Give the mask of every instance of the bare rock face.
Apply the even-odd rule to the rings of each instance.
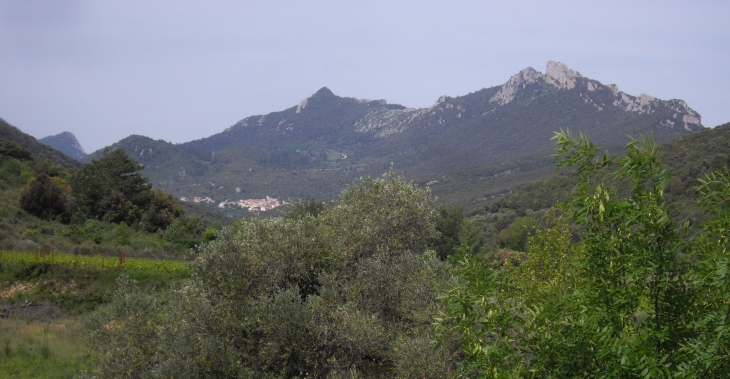
[[[684,115],[683,117],[683,121],[685,124],[684,128],[687,130],[695,130],[696,127],[700,127],[701,125],[701,120],[697,114],[697,116],[693,115]]]
[[[609,84],[605,86],[608,87],[612,92],[614,96],[618,96],[619,90],[617,85],[615,84]]]
[[[500,91],[491,98],[490,101],[498,103],[500,105],[504,105],[512,101],[515,97],[518,91],[525,88],[529,84],[536,82],[544,78],[542,74],[531,67],[528,67],[512,77],[501,87]]]
[[[296,113],[300,113],[302,109],[303,110],[306,107],[308,103],[308,99],[303,99],[297,106]]]
[[[569,68],[564,63],[552,61],[547,62],[546,76],[546,81],[554,85],[560,89],[567,89],[569,90],[575,88],[576,84],[576,78],[583,77],[580,73]]]
[[[545,75],[544,75],[530,67],[511,77],[489,101],[502,106],[514,100],[519,92],[528,85],[542,80],[560,90],[581,90],[580,96],[585,103],[594,105],[600,112],[606,106],[591,93],[608,89],[613,95],[612,105],[622,109],[627,112],[635,112],[641,114],[652,114],[661,108],[668,107],[677,112],[673,118],[665,120],[661,124],[671,128],[679,121],[683,121],[685,130],[693,131],[702,129],[701,116],[687,105],[683,100],[676,99],[665,101],[643,93],[637,97],[625,93],[619,90],[615,84],[604,85],[598,81],[583,77],[579,72],[571,69],[564,63],[553,61],[548,61]],[[582,84],[580,88],[576,87],[580,79]]]
[[[516,97],[517,93],[528,85],[542,80],[562,90],[570,90],[576,88],[576,78],[583,77],[580,73],[569,68],[566,64],[560,62],[550,61],[547,63],[546,74],[544,75],[533,68],[529,67],[510,78],[490,100],[490,102],[505,105],[511,102]],[[593,91],[598,87],[589,82],[588,87],[588,91]]]
[[[652,105],[655,103],[656,99],[649,95],[643,93],[639,96],[633,99],[621,91],[620,96],[621,99],[620,102],[616,101],[614,105],[620,106],[621,104],[625,104],[625,111],[631,111],[640,113],[652,113]]]

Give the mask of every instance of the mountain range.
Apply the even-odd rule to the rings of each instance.
[[[296,105],[281,111],[247,117],[209,137],[180,144],[133,135],[112,144],[109,149],[121,148],[145,166],[144,172],[154,185],[180,198],[207,197],[219,201],[270,196],[295,200],[309,197],[324,200],[335,197],[347,182],[364,175],[380,175],[391,167],[421,184],[429,185],[442,202],[461,202],[476,205],[508,192],[520,185],[552,174],[552,133],[563,128],[588,134],[596,144],[617,151],[629,141],[627,137],[652,134],[659,144],[702,129],[701,116],[680,99],[661,100],[646,94],[635,96],[622,92],[615,84],[606,84],[583,76],[563,63],[549,61],[544,74],[528,66],[503,84],[456,97],[442,96],[429,108],[411,108],[381,100],[368,100],[336,95],[325,86]],[[100,157],[102,149],[82,158],[82,163]]]
[[[532,68],[523,69],[503,84],[456,97],[442,96],[429,108],[411,108],[381,100],[369,100],[338,96],[325,86],[289,109],[262,115],[250,116],[209,137],[177,145],[141,136],[130,136],[108,147],[122,148],[146,167],[145,172],[154,184],[178,197],[207,196],[217,200],[272,196],[298,199],[307,197],[326,199],[334,197],[348,181],[365,174],[379,175],[391,167],[424,184],[429,183],[443,201],[488,201],[494,194],[509,190],[504,183],[514,186],[549,174],[552,133],[562,128],[588,134],[597,144],[610,149],[621,149],[629,136],[652,134],[659,144],[703,128],[700,115],[681,99],[661,100],[645,94],[634,96],[620,91],[617,86],[585,77],[563,63],[549,61],[544,74]],[[492,178],[498,189],[485,189],[472,178]],[[464,185],[444,184],[454,175],[466,178]],[[517,180],[496,176],[533,172]],[[89,160],[99,156],[99,151],[84,159]]]

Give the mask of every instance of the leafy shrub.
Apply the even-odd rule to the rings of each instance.
[[[69,196],[66,196],[63,189],[54,180],[44,173],[40,173],[36,177],[29,180],[26,186],[22,190],[20,198],[20,205],[22,209],[35,216],[47,220],[67,213],[67,207],[70,200]]]
[[[662,167],[663,162],[652,140],[634,140],[628,146],[628,154],[620,160],[598,155],[600,149],[584,136],[558,132],[558,165],[577,166],[578,182],[570,211],[573,221],[581,226],[582,241],[577,244],[571,241],[570,227],[564,216],[552,217],[551,227],[535,233],[529,240],[526,259],[516,264],[509,262],[502,267],[472,258],[462,259],[459,282],[446,296],[438,331],[444,338],[455,332],[460,338],[468,374],[496,378],[520,377],[574,378],[625,377],[629,378],[670,377],[681,378],[726,377],[729,369],[730,334],[728,329],[730,302],[730,283],[727,270],[730,220],[730,174],[727,170],[709,175],[701,180],[702,206],[713,218],[704,225],[702,233],[694,238],[684,237],[670,217],[664,191],[671,178]],[[612,176],[604,173],[617,166]]]
[[[365,178],[354,182],[343,193],[337,206],[323,209],[317,216],[305,211],[298,216],[267,219],[245,219],[219,231],[214,240],[197,247],[190,283],[159,299],[150,294],[142,294],[131,281],[122,281],[112,304],[95,315],[92,340],[104,353],[97,374],[101,377],[113,377],[120,373],[156,377],[263,377],[280,378],[303,377],[450,377],[454,371],[456,350],[448,344],[436,349],[430,346],[439,285],[450,278],[450,265],[426,250],[429,238],[436,234],[433,218],[433,200],[429,193],[389,173],[380,179]],[[174,228],[183,227],[183,220]]]

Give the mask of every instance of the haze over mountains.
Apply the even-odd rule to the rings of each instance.
[[[67,131],[56,135],[45,137],[38,140],[40,142],[50,146],[62,152],[70,157],[78,160],[83,158],[87,155],[75,136],[75,135]]]
[[[154,185],[178,197],[208,196],[219,202],[227,199],[275,197],[330,199],[342,190],[344,183],[363,175],[379,175],[391,167],[424,184],[430,183],[437,195],[447,202],[464,201],[464,196],[453,197],[459,190],[468,192],[471,202],[488,197],[489,191],[483,192],[484,181],[509,182],[505,176],[522,173],[521,179],[509,183],[513,186],[548,175],[551,168],[552,134],[561,128],[586,133],[599,145],[612,150],[621,149],[631,136],[652,134],[659,144],[702,129],[701,116],[682,100],[660,100],[646,94],[635,96],[623,92],[615,85],[584,77],[564,64],[549,61],[544,74],[529,67],[512,76],[504,84],[456,97],[442,96],[429,108],[410,108],[380,100],[369,100],[338,96],[325,87],[288,109],[263,115],[249,116],[220,132],[209,137],[177,145],[143,136],[130,136],[108,147],[123,149],[146,167],[144,171]],[[77,149],[66,154],[83,154],[83,149],[64,133],[52,138],[65,140]],[[453,177],[461,177],[463,182],[457,186],[443,184]],[[88,161],[99,156],[100,150],[83,159]],[[508,189],[502,185],[497,192]]]

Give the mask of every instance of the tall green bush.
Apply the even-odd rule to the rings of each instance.
[[[215,239],[198,247],[189,284],[172,292],[159,301],[133,301],[125,293],[139,293],[133,283],[122,282],[113,304],[96,314],[92,340],[104,353],[97,373],[98,377],[117,377],[127,372],[140,376],[190,378],[221,377],[287,378],[302,377],[322,378],[359,377],[440,378],[453,376],[457,351],[449,343],[435,350],[430,344],[439,285],[451,279],[450,266],[425,249],[436,232],[433,220],[433,197],[426,191],[389,172],[382,178],[364,178],[354,182],[345,190],[336,206],[317,209],[318,214],[300,212],[294,217],[263,219],[245,219],[216,233]],[[135,327],[135,333],[126,333],[128,327]]]
[[[725,173],[714,174],[703,181],[703,206],[715,216],[699,237],[687,239],[669,217],[663,191],[672,177],[662,169],[662,160],[652,139],[633,140],[628,146],[628,153],[621,160],[598,154],[600,149],[585,137],[560,132],[556,136],[558,144],[557,166],[576,166],[579,181],[571,204],[573,221],[581,227],[582,241],[576,245],[571,243],[568,224],[558,219],[547,231],[539,231],[529,240],[526,262],[501,268],[472,259],[462,261],[460,281],[446,296],[438,333],[459,335],[466,358],[465,370],[482,377],[505,378],[509,377],[574,378],[727,377],[730,339],[725,331],[729,315],[727,256],[730,221],[730,184]],[[622,191],[603,172],[612,169],[616,178],[627,187]]]

